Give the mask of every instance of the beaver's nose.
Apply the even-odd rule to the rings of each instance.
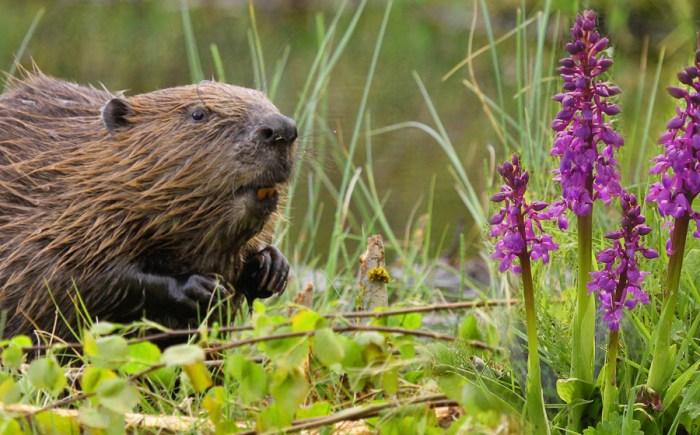
[[[272,114],[265,118],[258,130],[257,134],[260,141],[265,144],[274,145],[290,145],[297,139],[297,131],[295,122],[291,119],[280,114]]]

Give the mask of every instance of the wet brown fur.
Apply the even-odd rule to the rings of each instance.
[[[239,187],[254,184],[273,184],[283,190],[290,171],[293,152],[263,149],[251,139],[261,114],[279,113],[263,94],[253,90],[212,82],[167,89],[129,97],[54,79],[36,71],[20,79],[10,79],[10,90],[0,97],[0,308],[6,311],[5,336],[32,331],[36,327],[70,339],[69,327],[75,328],[79,315],[75,309],[77,292],[92,318],[122,322],[142,317],[143,301],[111,288],[107,284],[133,265],[155,267],[173,274],[218,274],[226,284],[235,281],[243,256],[269,242],[276,213],[271,216],[255,216],[246,207],[246,199],[234,194]],[[124,98],[130,110],[124,116],[125,124],[110,132],[105,126],[100,110],[114,97]],[[188,114],[194,108],[206,109],[209,120],[198,125]],[[155,319],[171,326],[183,326],[163,315]],[[56,314],[58,307],[68,324]]]

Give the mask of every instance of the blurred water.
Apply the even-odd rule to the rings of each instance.
[[[83,83],[102,84],[112,91],[124,89],[132,94],[191,82],[186,56],[179,1],[42,1],[0,0],[0,69],[7,71],[36,12],[44,6],[45,13],[23,59],[33,58],[45,73]],[[466,55],[472,16],[471,4],[456,0],[428,1],[395,1],[370,98],[369,106],[373,128],[410,120],[433,123],[411,75],[416,70],[425,82],[464,165],[485,200],[487,183],[484,167],[488,144],[493,144],[500,155],[504,154],[477,101],[461,83],[464,71],[444,82],[439,79]],[[465,221],[468,240],[480,236],[470,228],[467,210],[455,192],[447,158],[433,140],[417,130],[405,130],[372,138],[374,169],[381,195],[388,195],[385,210],[395,231],[400,234],[426,210],[430,184],[435,179],[433,226],[435,240],[450,239],[460,221]],[[268,72],[289,46],[292,51],[275,102],[283,112],[292,114],[318,44],[315,20],[320,14],[328,25],[338,2],[268,1],[254,3]],[[206,77],[216,75],[208,45],[216,43],[221,53],[228,82],[255,88],[248,36],[251,23],[245,1],[192,1],[191,16]],[[328,123],[345,144],[349,141],[385,3],[371,2],[331,80],[329,90]],[[616,77],[623,87],[634,87],[639,65],[635,52],[641,43],[622,28],[617,32],[633,54],[616,65]],[[514,40],[501,47],[505,94],[509,99],[516,92]],[[329,193],[323,192],[314,201],[326,202],[319,234],[320,246],[326,246],[335,205]],[[516,23],[514,8],[505,3],[492,15],[499,34],[510,30]],[[493,92],[491,63],[487,53],[474,63],[475,73],[486,92]],[[292,233],[297,221],[304,218],[306,194],[303,182],[293,204]],[[312,156],[305,165],[324,165],[335,183],[341,176],[335,162]],[[479,14],[474,48],[485,45],[484,24]],[[305,146],[313,148],[320,135],[302,138]],[[364,140],[357,156],[357,163],[365,162]]]

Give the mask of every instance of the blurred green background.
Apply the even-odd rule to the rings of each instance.
[[[474,95],[461,83],[468,73],[464,67],[444,82],[441,78],[467,55],[471,30],[474,34],[473,51],[487,44],[483,4],[488,5],[488,14],[496,38],[516,27],[519,10],[525,18],[535,15],[544,2],[511,0],[480,2],[457,0],[399,0],[394,2],[369,101],[372,128],[411,120],[433,123],[411,73],[415,70],[425,82],[446,129],[474,183],[486,201],[488,145],[492,144],[500,159],[505,154]],[[27,66],[32,58],[45,73],[81,83],[102,84],[111,90],[127,90],[131,94],[192,82],[185,49],[181,2],[170,0],[136,1],[70,1],[0,0],[0,69],[8,71],[37,12],[45,10],[20,62]],[[652,89],[639,90],[641,72],[653,77],[660,49],[666,50],[659,88],[672,84],[676,71],[691,59],[700,22],[700,5],[694,0],[595,1],[579,2],[561,0],[552,2],[551,41],[555,59],[564,55],[561,41],[577,11],[588,6],[602,14],[602,25],[615,47],[613,79],[623,90],[621,125],[624,130],[637,121],[635,111],[624,109]],[[431,182],[435,179],[433,226],[438,235],[453,233],[461,220],[467,220],[467,211],[453,187],[447,159],[437,144],[418,130],[403,130],[373,137],[373,163],[381,196],[388,194],[386,209],[391,225],[399,234],[421,214],[426,211]],[[268,0],[254,2],[256,20],[268,69],[289,50],[289,56],[275,101],[283,113],[292,113],[318,47],[317,18],[330,22],[340,1]],[[255,82],[249,40],[251,21],[247,1],[223,0],[194,0],[187,2],[205,76],[216,76],[209,44],[217,44],[228,82],[250,87],[261,86]],[[329,84],[328,123],[343,144],[350,136],[386,2],[371,0]],[[506,105],[518,91],[515,81],[515,38],[510,38],[499,46],[500,66]],[[488,51],[473,61],[474,73],[485,94],[494,94],[494,72]],[[653,145],[672,109],[672,100],[661,96],[649,140]],[[301,170],[303,186],[304,172],[314,165],[323,165],[332,181],[341,175],[327,156],[310,154]],[[295,199],[291,227],[294,234],[295,221],[304,218],[306,196],[304,192]],[[321,132],[302,139],[304,147],[312,149]],[[322,219],[331,220],[335,204],[327,204]],[[331,229],[322,223],[319,229],[320,244]],[[322,192],[313,201],[332,202],[332,196]],[[639,144],[628,143],[623,153],[632,155]],[[347,22],[356,3],[351,2],[343,22]],[[363,150],[356,156],[358,166],[365,163]],[[555,70],[543,74],[555,79]],[[651,144],[647,153],[657,152]],[[470,239],[479,235],[472,229]]]

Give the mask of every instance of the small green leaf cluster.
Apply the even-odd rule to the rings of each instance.
[[[245,403],[265,403],[256,418],[256,430],[272,430],[292,426],[294,421],[326,416],[342,410],[344,403],[363,404],[354,400],[360,395],[366,395],[375,403],[394,399],[400,394],[399,375],[403,368],[410,368],[416,354],[413,336],[398,336],[371,330],[361,331],[350,336],[339,333],[343,326],[333,327],[329,319],[313,311],[301,310],[290,318],[269,313],[262,304],[255,304],[253,318],[254,327],[253,336],[257,339],[279,337],[273,340],[262,340],[257,343],[257,350],[263,355],[264,365],[255,364],[240,354],[235,354],[227,360],[227,374],[233,377],[237,384],[240,400]],[[406,315],[400,320],[392,318],[375,321],[376,326],[396,325],[406,328],[420,327],[420,315]]]
[[[305,309],[283,315],[255,302],[251,322],[253,327],[228,334],[201,330],[200,342],[170,346],[162,350],[153,342],[123,334],[130,328],[99,322],[84,333],[79,347],[60,345],[44,348],[28,357],[27,350],[34,345],[28,337],[22,336],[2,341],[2,367],[0,371],[0,433],[32,433],[59,430],[61,434],[87,432],[119,434],[152,416],[180,418],[186,426],[166,429],[174,431],[204,428],[215,433],[230,433],[243,430],[274,431],[311,425],[332,425],[347,415],[388,432],[419,426],[421,433],[441,433],[438,420],[428,404],[410,402],[421,394],[438,392],[437,385],[426,370],[426,350],[411,332],[421,327],[422,315],[414,313],[376,318],[362,323],[335,316],[327,316]],[[461,327],[463,335],[476,339],[481,338],[472,326]]]

